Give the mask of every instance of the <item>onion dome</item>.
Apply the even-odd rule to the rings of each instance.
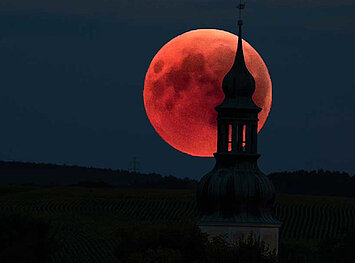
[[[237,165],[233,169],[229,168],[217,167],[201,179],[197,193],[197,197],[199,208],[201,215],[201,221],[208,222],[215,222],[252,223],[279,223],[272,217],[272,209],[275,199],[275,192],[274,187],[269,178],[265,175],[256,167],[252,169],[247,169],[241,165]]]

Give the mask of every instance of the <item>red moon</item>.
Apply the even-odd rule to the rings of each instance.
[[[156,132],[170,145],[181,152],[194,156],[211,157],[217,148],[217,114],[214,108],[223,101],[224,95],[222,88],[222,80],[233,64],[236,52],[238,37],[231,33],[222,30],[212,29],[199,29],[190,31],[176,37],[164,45],[153,58],[146,74],[143,93],[146,112],[149,119]],[[268,70],[262,58],[250,44],[243,40],[243,48],[247,67],[255,79],[256,87],[253,100],[262,110],[259,114],[259,123],[258,132],[262,128],[270,111],[272,99],[272,85]]]

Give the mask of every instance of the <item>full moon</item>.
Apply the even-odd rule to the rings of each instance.
[[[217,113],[214,108],[223,101],[224,95],[222,88],[223,78],[230,69],[234,61],[237,47],[238,36],[222,30],[212,29],[199,29],[187,32],[172,39],[160,49],[151,62],[145,77],[143,96],[146,113],[153,127],[163,140],[179,151],[194,156],[211,157],[217,148]],[[258,132],[262,128],[270,111],[272,99],[272,85],[268,70],[262,58],[250,44],[243,40],[243,47],[246,64],[248,69],[255,79],[256,87],[253,100],[262,110],[259,114],[259,121]]]

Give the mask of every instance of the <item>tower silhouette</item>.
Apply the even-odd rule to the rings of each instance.
[[[255,90],[255,81],[248,69],[245,62],[243,49],[242,30],[243,22],[240,18],[238,22],[239,32],[237,50],[234,62],[230,70],[223,79],[222,87],[225,97],[222,103],[215,107],[218,114],[217,121],[218,125],[217,138],[217,151],[214,155],[216,162],[215,167],[200,180],[197,192],[197,198],[200,215],[200,227],[202,231],[212,234],[226,233],[230,240],[253,233],[255,238],[259,238],[269,245],[271,249],[278,249],[278,239],[280,222],[272,217],[272,210],[275,198],[275,192],[273,184],[266,175],[262,173],[258,167],[257,161],[260,156],[257,149],[258,113],[262,110],[253,101],[252,96]],[[244,5],[240,3],[239,10],[243,9]]]

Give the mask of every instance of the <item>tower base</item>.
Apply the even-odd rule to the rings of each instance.
[[[279,236],[279,232],[280,224],[272,224],[250,223],[237,223],[205,222],[201,222],[199,225],[201,232],[208,233],[210,238],[217,236],[221,234],[226,234],[227,240],[230,244],[237,240],[241,238],[245,238],[252,234],[256,240],[264,241],[266,245],[271,251],[275,250],[276,254],[278,254]]]

